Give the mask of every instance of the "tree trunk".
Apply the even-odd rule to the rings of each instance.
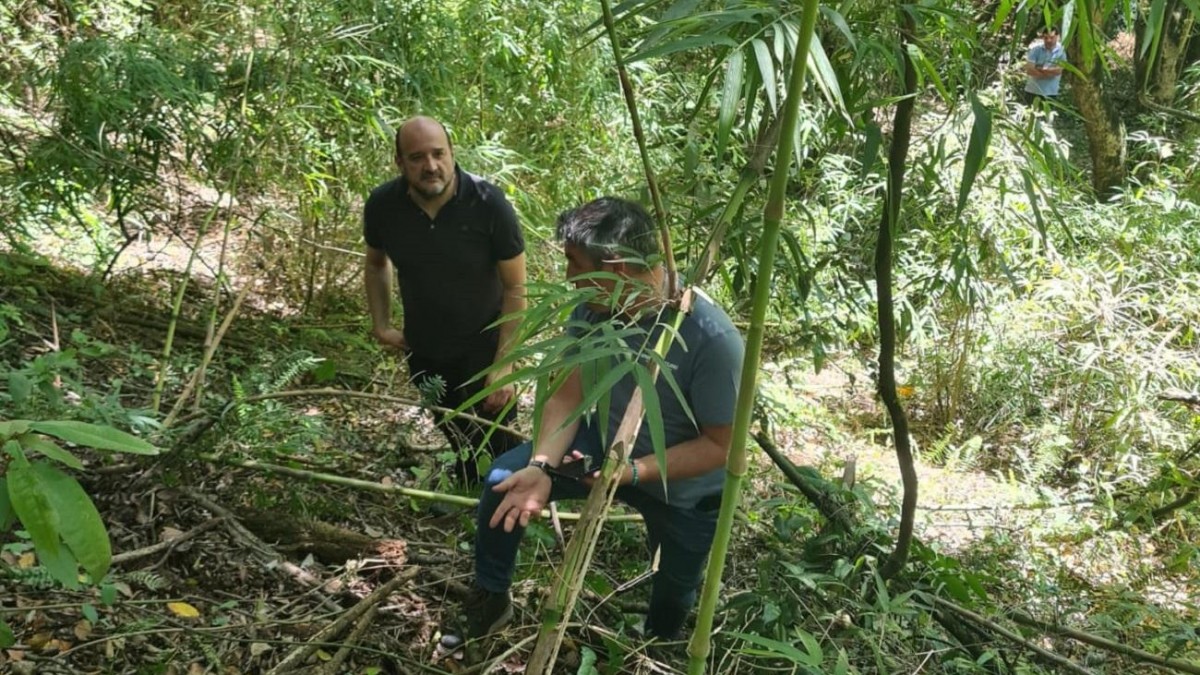
[[[1099,58],[1093,56],[1091,63],[1085,62],[1080,44],[1082,39],[1072,39],[1068,51],[1068,60],[1082,72],[1083,76],[1071,75],[1071,91],[1076,105],[1083,119],[1092,163],[1092,182],[1097,198],[1104,199],[1124,184],[1126,176],[1126,135],[1124,123],[1118,113],[1106,88],[1107,74]],[[1103,17],[1093,16],[1093,25],[1100,25]]]

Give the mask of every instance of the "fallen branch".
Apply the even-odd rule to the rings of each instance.
[[[1200,675],[1200,665],[1193,661],[1183,661],[1160,656],[1095,635],[1063,626],[1039,620],[1020,612],[1012,611],[1009,615],[1012,620],[1023,625],[1069,638],[1104,650],[1123,655],[1143,663],[1174,672]]]
[[[288,575],[303,586],[312,587],[320,586],[321,582],[315,575],[289,561],[280,553],[240,523],[235,514],[199,491],[187,489],[186,494],[203,507],[224,521],[233,536],[249,548],[267,560],[270,565]],[[322,598],[322,606],[337,611],[339,607],[326,598]]]
[[[211,454],[199,454],[198,458],[211,462],[217,462],[236,467],[264,471],[369,491],[402,495],[414,498],[473,507],[477,506],[479,499],[380,483],[260,462],[255,460],[241,460],[226,458]],[[608,521],[623,522],[638,522],[642,520],[640,514],[617,514],[606,517]],[[580,513],[560,512],[558,516],[561,520],[574,521],[580,520]],[[549,511],[543,510],[542,517],[551,517]]]
[[[1016,644],[1034,653],[1043,660],[1068,671],[1085,675],[1096,675],[1093,671],[1089,670],[1069,659],[1049,651],[1027,640],[1019,635],[976,613],[933,595],[927,596],[936,605],[944,608],[978,625],[986,628]]]
[[[362,616],[341,647],[325,667],[323,671],[326,675],[337,675],[342,672],[341,667],[355,645],[374,620],[378,612],[378,604],[369,608]]]
[[[375,607],[403,584],[416,576],[420,568],[410,566],[400,572],[392,579],[365,597],[344,614],[321,630],[303,645],[294,650],[266,674],[269,675],[281,675],[292,671],[303,663],[315,653],[318,647],[316,643],[328,642],[337,636],[369,610]]]
[[[186,532],[171,539],[167,540],[135,550],[117,554],[112,556],[111,564],[116,565],[136,560],[159,553],[159,552],[171,549],[192,538],[215,527],[223,522],[222,516],[209,520]]]
[[[811,469],[798,467],[782,454],[767,433],[760,431],[753,434],[755,440],[792,484],[821,512],[824,517],[832,522],[842,531],[849,532],[854,530],[848,507],[837,497],[837,489],[830,483],[818,475]],[[813,475],[805,475],[809,472]]]

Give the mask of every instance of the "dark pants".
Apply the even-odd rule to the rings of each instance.
[[[414,385],[425,389],[432,378],[440,377],[444,384],[443,393],[437,401],[429,401],[444,408],[455,409],[484,388],[484,378],[468,383],[471,379],[491,365],[495,356],[495,342],[491,341],[452,361],[430,359],[411,352],[408,358],[408,364]],[[479,482],[477,452],[486,451],[492,458],[497,457],[520,444],[521,439],[507,432],[468,419],[435,412],[434,417],[438,426],[458,455],[455,468],[456,477],[462,484],[475,485]],[[497,412],[485,412],[480,402],[466,412],[510,427],[517,416],[515,405],[502,415]]]
[[[696,598],[713,539],[720,502],[718,496],[703,500],[704,508],[680,508],[668,505],[634,487],[623,486],[617,489],[616,497],[641,513],[645,521],[650,552],[661,547],[659,570],[654,576],[646,628],[648,633],[666,639],[676,639]],[[526,442],[495,460],[485,480],[477,516],[476,549],[476,584],[491,592],[506,592],[511,584],[523,527],[506,534],[502,527],[489,528],[489,521],[504,496],[490,489],[513,472],[524,468],[530,461],[533,446]],[[583,425],[571,447],[593,458],[592,466],[599,466],[605,456],[598,434],[593,428]],[[552,501],[587,498],[589,488],[580,483],[555,477],[550,497]]]

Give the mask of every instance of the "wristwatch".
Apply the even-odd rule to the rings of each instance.
[[[552,471],[554,468],[547,461],[541,460],[533,460],[527,465],[530,467],[535,467],[543,471],[548,476],[552,476]]]

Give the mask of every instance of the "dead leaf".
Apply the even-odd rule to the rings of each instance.
[[[0,562],[2,562],[9,566],[13,566],[17,565],[18,558],[13,554],[7,551],[2,551],[0,554]]]
[[[18,567],[22,569],[31,569],[36,563],[36,555],[32,552],[26,552],[21,554],[18,561]]]
[[[41,651],[44,653],[59,653],[64,652],[70,649],[71,643],[67,641],[58,639],[52,639],[43,646]]]
[[[80,620],[75,626],[73,632],[78,640],[83,641],[88,639],[92,632],[92,625],[90,621],[86,620]]]
[[[24,650],[9,649],[5,652],[9,660],[16,662],[24,660],[25,656]]]
[[[134,594],[131,588],[128,584],[124,582],[114,581],[111,585],[123,595],[127,597],[132,598]]]
[[[166,542],[177,538],[183,535],[184,531],[168,526],[164,526],[160,535],[160,540]]]
[[[53,638],[53,634],[47,630],[33,634],[26,642],[28,646],[36,650],[40,650]]]
[[[385,476],[381,479],[381,483],[383,486],[390,487],[394,485],[393,479],[389,476]]]
[[[272,646],[266,643],[257,643],[251,643],[250,650],[252,657],[257,657],[272,649]]]
[[[197,608],[185,602],[173,602],[167,604],[167,608],[176,616],[182,618],[196,618],[200,617],[200,613]]]
[[[206,668],[201,664],[197,662],[190,663],[188,670],[188,675],[204,675],[206,672]]]

